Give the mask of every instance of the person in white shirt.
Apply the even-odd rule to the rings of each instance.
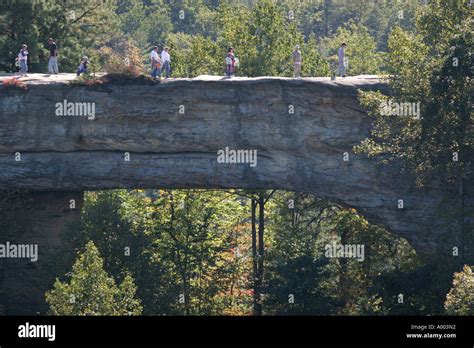
[[[170,67],[171,61],[171,60],[169,52],[169,47],[165,47],[162,52],[161,54],[161,58],[163,66],[163,69],[166,73],[166,78],[168,78],[170,77],[171,69],[171,65]]]
[[[339,65],[337,70],[336,71],[336,75],[338,74],[343,77],[345,77],[346,64],[345,57],[345,53],[346,43],[342,43],[342,44],[338,51],[338,63]]]
[[[158,75],[162,76],[161,75],[161,60],[158,54],[158,47],[156,46],[154,46],[150,54],[151,68],[152,68],[151,73],[151,75],[154,79]]]
[[[21,49],[18,55],[18,59],[20,68],[20,75],[25,76],[27,76],[28,67],[27,64],[28,53],[26,44],[23,44]]]

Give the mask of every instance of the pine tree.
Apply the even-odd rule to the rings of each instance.
[[[48,291],[45,296],[46,300],[50,307],[49,313],[53,315],[140,315],[142,311],[140,300],[135,298],[136,287],[130,275],[126,275],[121,285],[117,287],[114,280],[103,269],[103,260],[93,242],[87,242],[84,253],[79,256],[73,267],[69,282],[62,282],[57,279],[52,290]]]

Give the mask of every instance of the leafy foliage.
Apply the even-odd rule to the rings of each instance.
[[[244,208],[232,194],[199,191],[188,191],[140,190],[129,193],[122,191],[113,191],[88,194],[80,226],[75,226],[69,234],[69,238],[77,248],[88,240],[93,240],[105,258],[105,269],[117,279],[123,278],[124,274],[131,273],[138,284],[138,294],[145,305],[145,313],[156,314],[180,314],[228,312],[232,309],[236,314],[236,304],[248,297],[242,273],[236,272],[250,266],[244,258],[246,248],[241,247],[236,253],[237,242],[244,238],[242,226]]]
[[[113,278],[109,277],[103,268],[103,262],[98,250],[92,241],[86,245],[84,253],[80,255],[74,264],[69,283],[63,283],[57,279],[52,290],[46,293],[46,300],[50,307],[50,314],[55,315],[140,315],[142,310],[141,302],[135,298],[136,287],[132,278],[127,274],[122,283],[117,287]]]
[[[470,18],[464,6],[453,5],[458,1],[448,1],[443,5],[433,1],[429,13],[421,14],[417,22],[418,34],[410,34],[399,28],[394,29],[390,38],[388,58],[390,69],[390,83],[393,93],[392,100],[396,102],[420,102],[422,120],[417,120],[412,117],[388,117],[381,114],[378,106],[385,97],[378,93],[360,93],[361,102],[375,117],[375,122],[371,137],[365,140],[356,150],[372,156],[382,155],[384,159],[403,159],[408,168],[415,174],[418,185],[422,186],[435,177],[443,181],[452,183],[461,180],[468,180],[471,176],[471,160],[474,154],[473,132],[470,125],[474,119],[471,109],[472,87],[471,79],[473,62],[469,50],[473,43],[472,33],[467,29],[470,22]],[[452,18],[446,18],[441,31],[427,31],[427,19],[434,22],[439,16],[449,15],[457,19],[455,27]],[[433,49],[434,42],[441,44]]]
[[[144,69],[144,66],[140,50],[130,41],[118,41],[112,47],[108,46],[104,46],[100,48],[100,56],[102,61],[102,65],[107,73],[112,74],[122,74],[132,76],[137,76],[143,73]]]
[[[462,272],[454,273],[453,286],[446,297],[445,307],[448,314],[459,315],[474,315],[474,277],[473,268],[467,265],[464,265]]]

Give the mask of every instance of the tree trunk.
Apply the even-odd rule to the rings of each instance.
[[[184,305],[185,315],[189,315],[189,297],[188,290],[187,270],[186,263],[184,263],[184,267],[181,259],[180,248],[180,244],[174,233],[174,222],[175,218],[174,201],[174,197],[172,191],[170,191],[170,229],[169,233],[175,243],[176,253],[176,265],[181,278],[184,300]]]
[[[264,191],[259,193],[258,203],[259,207],[259,217],[258,240],[258,253],[257,288],[257,299],[258,301],[256,309],[257,309],[256,314],[257,315],[261,316],[263,311],[262,308],[262,299],[261,299],[263,283],[263,278],[264,256],[264,208],[265,202],[264,195]]]
[[[461,231],[461,241],[460,245],[462,249],[461,250],[461,260],[463,265],[467,260],[467,246],[470,245],[468,238],[465,213],[464,190],[464,184],[463,177],[461,171],[459,187],[460,207],[460,213],[461,219],[460,223]]]
[[[253,273],[253,314],[258,316],[258,299],[257,295],[258,283],[257,279],[258,275],[257,256],[257,247],[256,224],[256,200],[251,198],[251,208],[252,242],[252,251]]]

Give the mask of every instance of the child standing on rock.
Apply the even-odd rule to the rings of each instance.
[[[23,44],[21,49],[18,55],[17,59],[19,63],[20,69],[20,75],[23,76],[27,76],[28,67],[27,64],[28,53],[27,46],[26,44]]]

